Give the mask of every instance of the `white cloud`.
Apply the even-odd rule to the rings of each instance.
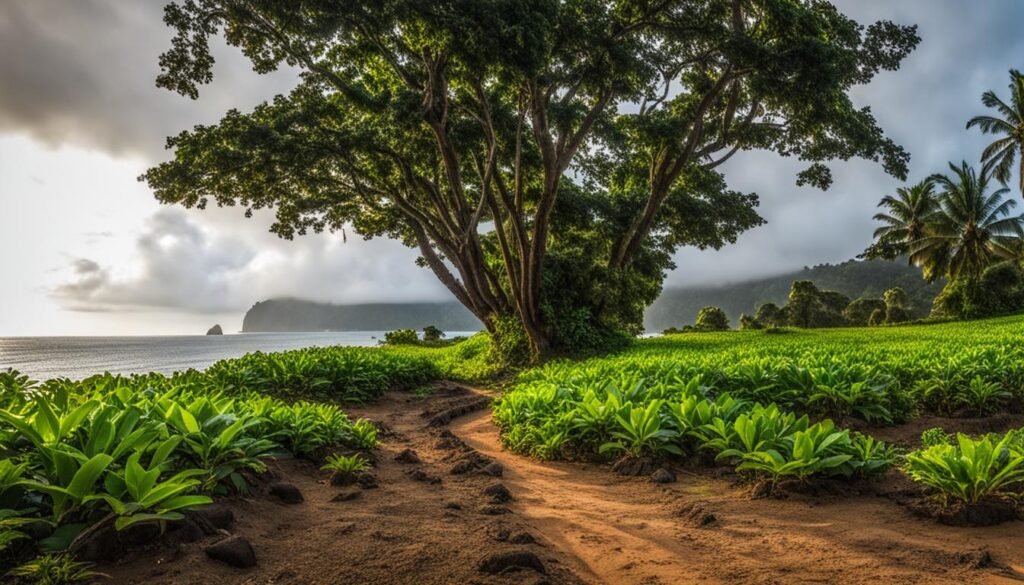
[[[260,233],[248,229],[232,235],[221,235],[181,209],[167,208],[152,215],[135,241],[127,273],[89,258],[77,258],[70,264],[68,278],[50,292],[64,307],[79,312],[171,309],[202,313],[221,313],[244,310],[260,299],[287,296],[334,302],[395,302],[419,300],[449,300],[449,295],[427,270],[414,267],[415,252],[393,241],[352,239],[345,243],[340,235],[320,235],[292,241],[268,240]],[[254,226],[267,227],[262,215],[250,221]]]

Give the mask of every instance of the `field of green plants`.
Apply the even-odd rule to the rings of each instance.
[[[265,470],[264,458],[282,453],[308,457],[330,448],[371,449],[377,444],[376,429],[368,420],[352,421],[336,402],[364,402],[392,388],[414,388],[438,377],[441,371],[427,357],[384,350],[353,348],[315,348],[271,354],[256,353],[218,362],[205,371],[125,376],[104,374],[77,381],[58,379],[38,382],[12,371],[0,371],[0,563],[9,566],[44,553],[21,572],[75,572],[70,556],[46,556],[76,549],[88,535],[111,525],[120,532],[136,523],[181,520],[183,511],[212,502],[211,495],[247,492],[251,478]]]
[[[897,425],[923,413],[965,418],[1020,408],[1024,392],[1024,319],[1006,318],[981,322],[866,329],[693,333],[643,340],[615,355],[575,362],[559,361],[522,372],[494,408],[494,419],[508,448],[543,459],[651,459],[688,457],[688,461],[731,465],[750,479],[806,481],[815,477],[854,478],[877,475],[897,465],[913,480],[932,489],[945,505],[968,505],[999,497],[1019,497],[1024,480],[1024,431],[979,437],[951,436],[940,428],[926,431],[920,448],[907,454],[870,436],[843,428],[854,419],[870,426]],[[85,571],[68,556],[91,534],[108,527],[121,531],[141,522],[172,522],[218,495],[246,492],[268,457],[283,454],[313,457],[334,473],[356,473],[368,464],[359,452],[376,446],[377,430],[369,421],[349,419],[342,405],[373,400],[391,388],[416,389],[437,378],[480,379],[496,372],[486,337],[478,336],[448,347],[314,348],[272,354],[256,353],[216,363],[204,371],[124,376],[104,374],[77,381],[60,379],[37,382],[12,371],[0,371],[0,562],[26,574]]]
[[[619,355],[576,362],[557,362],[523,373],[493,411],[507,447],[536,457],[577,459],[695,455],[715,458],[754,478],[804,480],[812,476],[854,477],[879,473],[898,463],[914,479],[967,502],[1002,492],[1010,485],[1019,490],[1024,474],[1024,446],[1018,432],[975,439],[966,437],[938,440],[907,456],[871,437],[841,428],[853,418],[875,426],[897,425],[923,413],[950,416],[982,416],[1020,404],[1024,394],[1024,322],[1018,316],[987,321],[868,329],[758,331],[684,334],[644,340]],[[947,489],[946,482],[981,489],[982,494]]]

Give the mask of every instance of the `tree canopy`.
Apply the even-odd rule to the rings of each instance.
[[[160,59],[159,85],[193,98],[214,75],[209,39],[217,34],[242,50],[260,73],[288,64],[303,71],[298,88],[248,112],[230,110],[218,125],[196,127],[168,140],[175,157],[143,175],[161,201],[202,208],[210,203],[276,210],[273,231],[283,237],[350,227],[365,237],[391,237],[419,250],[421,262],[496,335],[519,337],[533,355],[599,343],[615,332],[635,333],[642,325],[642,309],[658,295],[673,252],[681,246],[721,247],[760,222],[757,195],[729,190],[719,167],[741,150],[769,150],[807,162],[796,183],[828,188],[832,178],[824,162],[858,157],[879,162],[889,174],[905,180],[909,155],[884,135],[868,108],[856,108],[848,93],[883,70],[895,70],[919,41],[915,28],[884,21],[865,27],[820,0],[291,0],[183,0],[166,6],[165,22],[176,31],[171,47]]]

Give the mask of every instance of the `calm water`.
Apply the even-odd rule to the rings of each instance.
[[[191,368],[202,369],[221,359],[240,356],[253,351],[276,351],[314,346],[375,346],[384,335],[383,331],[359,331],[355,332],[290,333],[253,333],[217,336],[82,337],[20,337],[0,338],[0,370],[10,367],[39,380],[56,377],[82,378],[106,371],[114,373],[143,373],[153,371],[165,373]],[[473,333],[450,332],[448,336],[469,335]]]

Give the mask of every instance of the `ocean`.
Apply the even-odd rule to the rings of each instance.
[[[12,368],[37,380],[59,377],[78,379],[105,372],[126,374],[151,372],[170,373],[191,368],[202,369],[221,359],[236,357],[255,351],[270,352],[316,346],[376,346],[384,335],[384,331],[349,331],[345,332],[250,333],[215,336],[142,336],[80,337],[0,337],[0,370]],[[449,337],[471,335],[475,332],[448,332]]]

